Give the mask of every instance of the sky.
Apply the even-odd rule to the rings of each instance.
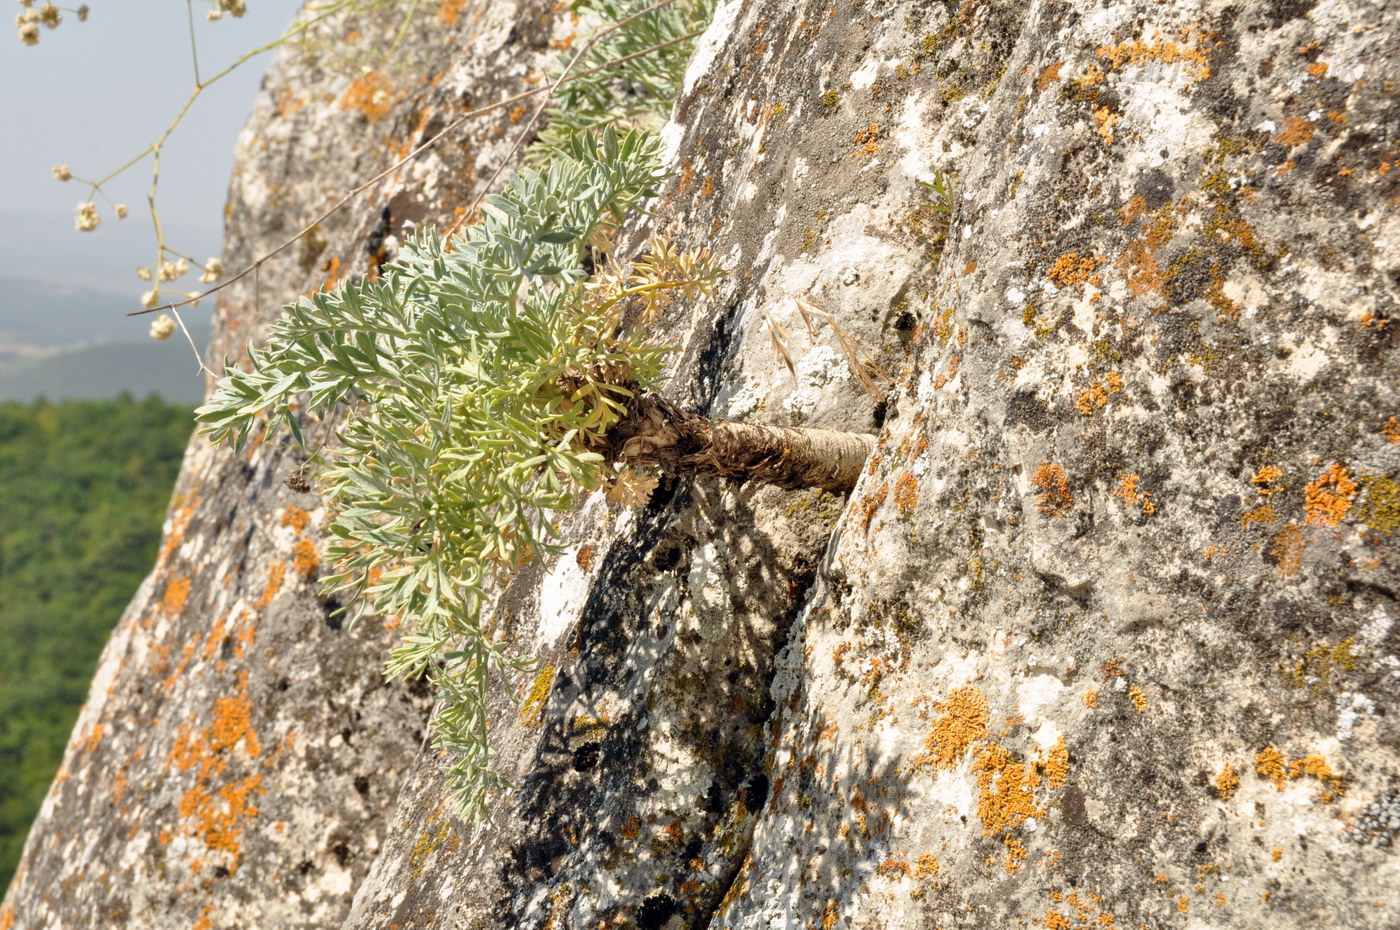
[[[39,46],[22,46],[6,17],[0,42],[0,144],[0,279],[19,279],[58,288],[100,291],[128,301],[134,310],[146,285],[135,277],[134,267],[151,262],[156,243],[145,201],[152,180],[149,157],[104,188],[113,201],[129,204],[130,216],[120,223],[99,197],[100,226],[89,234],[75,231],[76,204],[88,198],[86,184],[57,182],[50,174],[53,164],[68,164],[76,177],[99,179],[141,151],[161,133],[194,88],[186,2],[191,2],[201,70],[206,78],[250,50],[276,38],[291,20],[300,0],[248,0],[245,17],[207,21],[210,0],[87,0],[92,12],[81,24],[70,11],[56,30],[44,29]],[[222,216],[235,142],[272,54],[259,55],[204,91],[163,151],[158,202],[168,244],[200,260],[220,254]],[[0,330],[14,328],[4,316],[26,311],[0,302]],[[77,6],[76,0],[60,0],[63,6]]]

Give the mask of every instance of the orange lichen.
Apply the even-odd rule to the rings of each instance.
[[[1107,405],[1108,394],[1099,383],[1095,382],[1088,388],[1080,392],[1074,405],[1083,416],[1091,416],[1095,410]]]
[[[1400,417],[1395,416],[1391,416],[1382,428],[1381,431],[1382,436],[1391,444],[1400,444]]]
[[[1286,146],[1294,147],[1304,144],[1310,140],[1315,132],[1315,128],[1309,120],[1301,117],[1293,117],[1285,120],[1283,130],[1277,134],[1276,141]]]
[[[1122,118],[1113,112],[1106,106],[1099,106],[1094,112],[1096,130],[1105,144],[1111,146],[1114,140],[1113,127]]]
[[[1060,464],[1042,463],[1032,475],[1032,484],[1041,490],[1037,496],[1038,511],[1044,516],[1052,518],[1064,516],[1075,503],[1063,468]]]
[[[857,510],[860,515],[860,526],[863,533],[868,533],[872,521],[889,494],[889,483],[883,483],[878,487],[864,496]]]
[[[213,720],[208,730],[209,748],[213,752],[229,751],[241,742],[248,757],[255,758],[261,754],[261,747],[251,723],[251,705],[249,699],[226,697],[216,700],[213,710]]]
[[[1258,507],[1243,514],[1240,520],[1240,526],[1241,530],[1247,529],[1253,523],[1268,525],[1273,523],[1278,519],[1278,515],[1274,507],[1268,504],[1263,504]]]
[[[1287,577],[1291,577],[1299,571],[1307,544],[1307,539],[1297,525],[1291,523],[1273,537],[1269,553],[1275,561],[1280,572]]]
[[[442,0],[437,11],[437,21],[439,25],[450,28],[456,26],[467,0]]]
[[[1263,496],[1270,496],[1280,492],[1285,489],[1274,485],[1283,475],[1282,470],[1273,465],[1264,465],[1250,479],[1253,484],[1260,485],[1259,493]]]
[[[1119,480],[1120,484],[1118,489],[1113,492],[1112,496],[1121,500],[1125,507],[1140,507],[1145,514],[1151,515],[1156,512],[1156,507],[1151,494],[1139,491],[1140,476],[1133,474],[1119,474]]]
[[[285,562],[278,561],[269,565],[268,578],[264,591],[256,605],[259,609],[266,606],[280,593],[284,583],[287,566]]]
[[[1043,92],[1048,88],[1050,84],[1060,79],[1060,73],[1062,66],[1062,62],[1057,61],[1042,70],[1037,80],[1037,88],[1038,92]]]
[[[1275,846],[1270,851],[1271,860],[1277,862],[1281,860],[1283,852],[1284,851],[1282,846]]]
[[[936,875],[939,871],[940,867],[940,863],[936,857],[930,853],[925,853],[920,855],[916,861],[915,867],[913,871],[913,877],[917,878]]]
[[[1140,238],[1130,243],[1115,263],[1115,267],[1125,278],[1131,292],[1136,296],[1143,296],[1149,294],[1165,294],[1166,278],[1154,256],[1148,238]]]
[[[985,736],[990,718],[987,700],[978,687],[967,685],[952,690],[945,701],[934,706],[939,715],[934,721],[925,742],[926,752],[914,760],[915,771],[928,766],[942,771],[953,768],[974,743]]]
[[[1284,786],[1286,775],[1285,760],[1282,754],[1272,747],[1266,747],[1255,755],[1254,767],[1257,774],[1274,782],[1277,789],[1282,790]]]
[[[1015,756],[994,742],[977,751],[973,764],[979,789],[977,814],[984,824],[984,836],[992,836],[1023,824],[1026,820],[1045,816],[1045,810],[1035,805],[1035,790],[1041,783],[1034,766],[1024,761],[1017,761]]]
[[[1083,698],[1085,706],[1089,708],[1096,707],[1098,691],[1094,689],[1090,689],[1084,693]]]
[[[306,539],[301,539],[293,547],[293,567],[296,573],[308,579],[312,578],[316,575],[319,564],[319,557],[314,543]]]
[[[240,825],[243,820],[258,815],[258,809],[252,799],[252,795],[266,793],[260,774],[252,774],[235,783],[227,785],[212,794],[198,784],[186,791],[179,805],[180,818],[194,821],[189,831],[202,841],[208,849],[230,853],[228,872],[236,872],[241,854],[240,836],[242,831]]]
[[[1026,846],[1013,836],[1008,834],[1003,837],[1003,844],[1006,848],[1007,854],[1003,864],[1006,871],[1013,874],[1019,871],[1027,855]]]
[[[162,605],[167,614],[178,614],[186,603],[191,587],[191,579],[187,577],[180,577],[172,580],[167,584],[162,600]]]
[[[1058,788],[1064,785],[1068,777],[1070,755],[1063,736],[1061,736],[1055,746],[1051,749],[1047,760],[1040,765],[1041,771],[1045,774],[1048,785],[1052,788]]]
[[[853,157],[870,157],[879,153],[879,141],[882,131],[878,123],[870,123],[866,128],[857,132],[855,139],[857,148],[849,154]]]
[[[305,510],[289,505],[284,510],[279,523],[280,527],[290,527],[295,534],[299,535],[305,531],[310,522],[310,514]]]
[[[1339,463],[1335,463],[1313,481],[1306,486],[1304,491],[1306,523],[1326,527],[1336,526],[1346,515],[1360,485],[1351,480],[1348,471]]]
[[[289,89],[283,91],[277,103],[277,107],[278,115],[285,118],[297,112],[306,106],[306,102],[304,98],[294,95]]]
[[[1306,776],[1314,778],[1323,783],[1325,789],[1319,798],[1324,801],[1330,801],[1343,791],[1343,778],[1336,774],[1320,754],[1309,754],[1289,764],[1289,778],[1296,779]]]
[[[896,481],[893,500],[896,512],[902,518],[906,519],[912,516],[916,510],[919,494],[918,482],[912,473],[905,472]]]
[[[1087,283],[1096,285],[1101,282],[1101,275],[1096,273],[1096,269],[1106,260],[1097,256],[1087,255],[1082,257],[1076,252],[1070,252],[1059,255],[1046,277],[1060,289],[1070,286],[1076,286]]]
[[[372,124],[388,114],[393,105],[392,88],[389,79],[375,70],[352,82],[341,99],[341,110],[356,110],[363,114]]]
[[[1216,792],[1222,800],[1228,800],[1233,797],[1239,786],[1239,774],[1233,765],[1226,763],[1220,773],[1216,776],[1215,785]]]
[[[822,926],[823,930],[831,930],[837,923],[839,917],[837,901],[831,900],[827,904],[824,910],[822,920]]]
[[[1207,56],[1199,48],[1183,48],[1175,43],[1162,40],[1147,42],[1139,40],[1128,40],[1115,45],[1099,47],[1096,51],[1097,58],[1108,61],[1110,71],[1130,65],[1141,66],[1153,61],[1171,64],[1182,63],[1192,66],[1187,72],[1188,80],[1202,81],[1210,77],[1211,69]]]
[[[1129,692],[1129,697],[1132,704],[1139,713],[1145,713],[1147,708],[1147,699],[1145,693],[1141,687],[1137,686],[1133,686]]]

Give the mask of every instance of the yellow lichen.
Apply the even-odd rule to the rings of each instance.
[[[1140,713],[1145,713],[1147,708],[1147,698],[1142,688],[1138,686],[1133,686],[1129,692],[1129,698],[1136,710]]]
[[[517,721],[518,725],[532,728],[538,726],[541,721],[545,702],[552,687],[557,668],[551,664],[545,664],[532,683],[522,702]]]
[[[1356,518],[1372,530],[1391,537],[1400,527],[1400,484],[1388,477],[1381,475],[1362,475],[1357,477],[1364,490],[1356,508]]]
[[[1316,692],[1330,684],[1337,673],[1355,671],[1359,659],[1354,651],[1355,641],[1349,638],[1333,645],[1320,643],[1305,650],[1297,661],[1281,669],[1284,682],[1293,687],[1311,685]]]

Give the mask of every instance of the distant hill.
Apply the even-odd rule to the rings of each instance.
[[[204,379],[196,376],[196,364],[187,345],[174,343],[179,334],[169,342],[126,342],[94,345],[36,358],[19,356],[0,358],[0,399],[25,402],[42,397],[50,399],[111,399],[124,392],[140,398],[153,393],[171,402],[194,405],[203,400]]]

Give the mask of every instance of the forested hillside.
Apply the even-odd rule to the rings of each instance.
[[[95,662],[113,624],[139,584],[154,555],[167,500],[191,426],[189,409],[151,397],[140,402],[125,395],[113,401],[0,403],[0,589],[0,888],[9,883],[30,823],[61,760],[67,738],[90,684]]]

